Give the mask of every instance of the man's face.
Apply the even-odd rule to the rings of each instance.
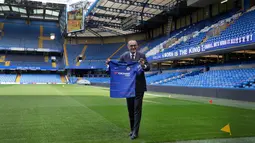
[[[138,49],[138,45],[136,41],[129,41],[128,46],[128,48],[131,53],[135,53],[137,50]]]

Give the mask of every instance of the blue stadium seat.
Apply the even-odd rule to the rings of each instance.
[[[34,49],[38,48],[39,43],[40,29],[40,25],[33,22],[29,25],[25,24],[25,20],[18,20],[20,21],[11,20],[16,22],[6,22],[3,31],[4,31],[4,35],[1,40],[0,45],[1,47],[12,48],[10,47],[21,48],[32,48]],[[44,25],[44,29],[43,33],[45,37],[49,37],[51,33],[55,33],[55,40],[49,41],[48,40],[44,40],[44,47],[42,48],[55,49],[60,49],[63,47],[61,43],[61,35],[59,27],[57,27],[55,22],[53,25],[47,24],[46,25],[42,23],[40,23]]]
[[[202,73],[198,75],[186,77],[181,79],[179,79],[165,83],[165,85],[180,86],[187,86],[206,87],[232,88],[237,87],[249,87],[249,83],[248,82],[244,82],[244,84],[242,84],[242,81],[246,80],[254,76],[255,74],[255,69],[253,68],[249,69],[242,69],[222,70],[212,70],[208,72]]]
[[[0,82],[15,82],[16,78],[17,75],[15,74],[0,74]]]
[[[20,82],[23,83],[50,83],[48,82],[53,83],[60,83],[62,82],[60,76],[61,75],[55,74],[22,74],[21,77]]]

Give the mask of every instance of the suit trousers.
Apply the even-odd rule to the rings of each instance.
[[[131,132],[134,132],[132,133],[138,135],[140,124],[142,113],[142,107],[144,92],[136,92],[136,96],[135,97],[127,98],[126,97],[127,105],[128,109],[129,117]]]

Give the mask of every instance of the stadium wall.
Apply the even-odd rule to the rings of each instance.
[[[173,94],[179,94],[197,96],[201,96],[205,97],[218,98],[234,100],[245,101],[255,102],[255,91],[250,89],[238,89],[218,88],[205,88],[189,87],[169,86],[164,86],[148,85],[147,87],[148,91],[155,92]],[[95,84],[92,85],[103,87],[105,87],[109,88],[109,84],[105,83],[97,83]]]

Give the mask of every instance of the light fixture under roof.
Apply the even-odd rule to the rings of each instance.
[[[55,34],[53,33],[50,34],[50,39],[53,40],[55,39]]]
[[[225,3],[229,0],[224,0],[220,2],[222,3],[221,4]]]

